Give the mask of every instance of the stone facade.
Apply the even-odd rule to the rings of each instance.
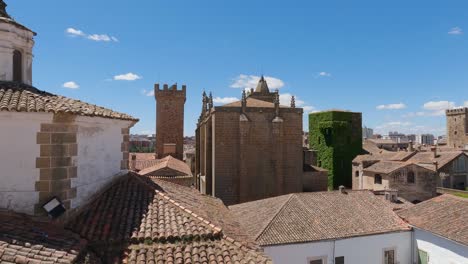
[[[159,84],[156,84],[154,89],[156,101],[156,154],[159,159],[163,158],[166,156],[170,155],[180,160],[183,160],[183,147],[184,125],[184,106],[186,99],[186,86],[182,85],[182,90],[178,90],[176,85],[174,85],[169,88],[167,84],[164,84],[163,89],[160,89]]]
[[[446,110],[447,126],[447,146],[455,148],[468,148],[468,108],[464,107],[466,108],[454,109]]]
[[[241,101],[213,108],[212,96],[208,97],[204,94],[202,111],[196,131],[196,186],[204,193],[220,198],[226,204],[230,205],[289,193],[302,191],[303,160],[302,137],[302,116],[303,110],[300,108],[279,106],[278,92],[270,93],[266,84],[262,77],[255,93],[248,96],[244,93]]]

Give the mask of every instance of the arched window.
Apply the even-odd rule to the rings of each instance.
[[[22,54],[20,51],[16,50],[13,53],[13,81],[17,82],[21,82],[23,81],[22,74]]]
[[[407,175],[407,183],[415,183],[415,175],[413,171],[409,171]]]
[[[355,171],[355,177],[359,177],[359,171],[357,171],[359,170]]]
[[[382,176],[380,174],[376,174],[374,178],[374,184],[382,184]]]

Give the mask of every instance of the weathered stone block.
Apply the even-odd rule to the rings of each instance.
[[[49,192],[50,190],[50,181],[37,181],[35,184],[35,190],[41,192]]]
[[[36,168],[49,168],[50,166],[50,158],[46,157],[39,157],[41,158],[36,158]]]
[[[51,140],[52,144],[63,144],[72,143],[76,143],[77,138],[75,133],[53,133],[51,136]]]
[[[51,180],[61,180],[69,178],[68,175],[68,168],[54,168],[50,169],[50,176]]]
[[[67,180],[59,180],[51,181],[50,188],[50,189],[52,192],[61,191],[68,191],[71,187],[71,180],[69,179],[65,179]]]
[[[53,118],[53,122],[58,123],[70,123],[75,121],[76,116],[72,114],[68,113],[56,113]]]
[[[69,157],[53,157],[52,156],[50,165],[52,168],[59,167],[66,167],[71,166],[71,158]]]
[[[51,142],[51,134],[49,133],[38,132],[37,135],[37,144],[50,144]]]
[[[68,170],[68,178],[77,178],[77,167],[75,166],[73,167],[69,167]]]

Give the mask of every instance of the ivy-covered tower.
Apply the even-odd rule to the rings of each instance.
[[[309,114],[309,147],[317,151],[317,160],[318,166],[329,170],[328,189],[336,189],[341,185],[352,188],[352,160],[362,152],[362,114],[352,112],[337,110],[319,112]]]

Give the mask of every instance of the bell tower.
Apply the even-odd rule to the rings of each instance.
[[[12,19],[6,10],[7,4],[2,0],[0,0],[0,77],[0,81],[12,81],[32,85],[32,67],[33,55],[32,50],[34,45],[34,41],[33,39],[36,33]]]
[[[164,158],[166,156],[170,155],[180,160],[183,160],[184,128],[184,106],[186,99],[186,86],[182,84],[182,90],[178,90],[176,83],[170,87],[166,84],[163,85],[163,89],[160,88],[159,84],[155,84],[156,114],[156,155],[158,159]]]

